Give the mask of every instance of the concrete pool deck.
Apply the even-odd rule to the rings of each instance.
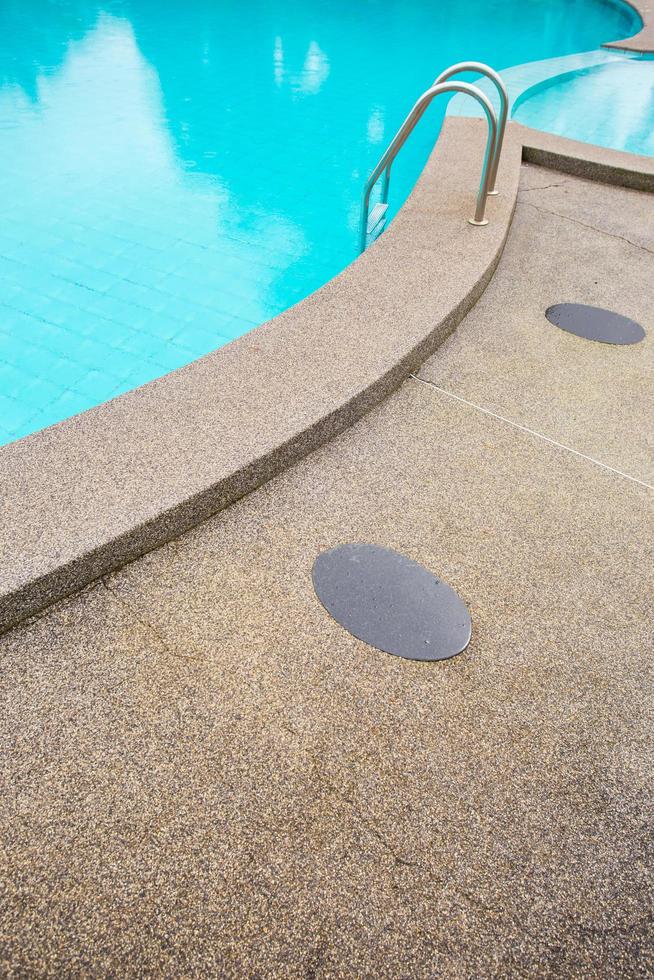
[[[484,144],[484,126],[476,119],[448,117],[434,151],[409,198],[385,234],[364,255],[304,301],[232,343],[164,377],[0,449],[3,480],[0,519],[0,634],[59,600],[181,534],[236,501],[349,426],[400,385],[442,343],[483,293],[499,260],[511,223],[521,159],[582,177],[641,190],[654,191],[654,160],[545,134],[515,123],[509,123],[499,175],[500,197],[488,201],[489,226],[480,230],[467,225]],[[640,34],[617,45],[636,54],[654,53],[653,0],[627,0],[644,21]],[[553,67],[543,62],[515,69],[525,84]]]
[[[488,201],[489,225],[482,229],[469,226],[485,138],[482,120],[448,117],[434,151],[411,196],[384,235],[341,274],[298,305],[219,350],[149,384],[0,449],[3,477],[0,517],[0,632],[176,536],[232,503],[343,430],[390,393],[442,343],[480,297],[492,276],[511,225],[522,158],[563,171],[641,190],[654,190],[654,159],[589,146],[509,123],[499,175],[500,196]]]
[[[2,448],[3,504],[0,513],[0,631],[177,535],[241,497],[348,426],[392,391],[433,352],[473,305],[489,281],[501,253],[513,212],[522,148],[516,131],[507,134],[500,172],[502,194],[488,202],[489,226],[475,229],[466,220],[473,212],[485,142],[485,125],[477,120],[451,119],[414,190],[390,228],[367,252],[330,282],[291,309],[226,346],[140,388]]]
[[[221,514],[1,637],[5,798],[0,816],[7,878],[0,919],[3,971],[9,975],[386,977],[555,976],[647,976],[654,956],[649,915],[652,884],[652,489],[652,420],[654,232],[651,196],[523,164],[516,213],[502,258],[488,288],[451,337],[412,379],[345,432]],[[416,664],[384,655],[349,636],[329,618],[311,590],[310,565],[324,548],[358,539],[395,547],[435,571],[458,590],[473,612],[473,640],[467,653],[445,664]],[[570,299],[611,307],[642,322],[648,336],[630,349],[589,344],[546,323],[544,306]]]

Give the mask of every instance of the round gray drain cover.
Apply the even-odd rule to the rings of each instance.
[[[450,658],[462,652],[471,640],[471,620],[467,607],[454,590],[421,565],[392,550],[369,544],[347,544],[322,553],[315,561],[312,572],[313,584],[319,600],[336,621],[356,637],[387,653],[414,660],[434,661]]]
[[[557,326],[571,333],[583,338],[609,344],[628,345],[640,342],[645,336],[645,330],[635,321],[611,311],[583,304],[563,303],[549,307],[546,311],[546,318]]]

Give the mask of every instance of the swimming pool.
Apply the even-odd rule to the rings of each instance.
[[[194,0],[16,0],[0,7],[0,443],[12,441],[124,392],[213,350],[294,304],[340,271],[356,254],[361,185],[416,97],[444,67],[461,59],[478,59],[498,68],[597,47],[601,42],[634,33],[640,21],[629,7],[592,0],[530,0],[529,4],[482,0],[444,5],[420,0],[253,2]],[[435,103],[395,167],[391,208],[402,204],[432,146],[446,107]]]
[[[574,71],[549,80],[527,91],[522,99],[516,101],[513,116],[518,122],[559,135],[610,148],[643,155],[654,156],[654,60],[614,55],[608,63]]]

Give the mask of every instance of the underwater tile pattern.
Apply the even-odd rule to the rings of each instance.
[[[504,65],[579,49],[628,33],[630,13],[584,0],[571,9],[565,0],[534,0],[516,32],[511,3],[470,0],[463,19],[455,2],[446,9],[423,0],[362,0],[356,4],[253,1],[246,10],[234,0],[217,5],[206,0],[181,5],[174,0],[11,0],[0,6],[0,444],[20,438],[149,381],[223,345],[302,299],[355,258],[361,185],[418,94],[446,64],[469,56]],[[391,209],[401,205],[434,142],[446,106],[437,106],[395,167]],[[485,28],[489,15],[494,19],[493,37]]]
[[[284,308],[284,302],[262,292],[262,283],[274,283],[280,264],[297,256],[280,250],[269,257],[257,249],[254,258],[246,229],[240,236],[198,240],[197,227],[188,232],[187,212],[181,222],[167,221],[160,229],[135,207],[127,216],[124,207],[119,211],[107,209],[100,219],[97,207],[90,222],[57,219],[51,212],[47,231],[42,222],[6,221],[0,241],[0,437],[5,441],[46,426],[163,374],[231,340]]]

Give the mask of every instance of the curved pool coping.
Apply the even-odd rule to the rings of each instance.
[[[611,149],[534,129],[512,118],[513,131],[519,132],[523,143],[523,160],[592,180],[606,182],[637,190],[654,191],[654,158]],[[623,61],[631,56],[595,49],[586,52],[522,64],[502,71],[501,75],[507,91],[511,113],[534,92],[546,84],[556,85],[557,81],[570,75]],[[457,118],[481,118],[482,114],[476,104],[462,96],[455,96],[448,105],[447,116]],[[477,83],[492,101],[495,97],[493,84],[488,79],[480,79]]]
[[[489,201],[489,226],[474,229],[466,220],[473,210],[485,132],[481,120],[448,116],[436,147],[406,204],[381,238],[337,277],[296,306],[230,344],[162,378],[1,449],[3,505],[0,515],[0,632],[177,536],[229,505],[343,430],[399,386],[446,338],[474,305],[493,275],[511,225],[522,159],[582,176],[654,191],[654,160],[597,148],[509,123],[499,178],[501,195]]]
[[[512,125],[522,142],[522,157],[524,161],[583,178],[647,192],[654,192],[654,158],[609,149],[536,130],[514,121]]]
[[[440,138],[410,197],[384,235],[341,274],[294,307],[220,349],[146,385],[1,448],[3,502],[0,517],[0,630],[6,629],[96,579],[176,537],[244,495],[346,428],[392,391],[431,354],[473,306],[490,279],[502,252],[516,200],[521,154],[518,132],[508,132],[500,173],[502,193],[488,202],[489,226],[477,229],[465,220],[473,213],[485,136],[485,124],[472,118],[447,120]]]
[[[516,201],[521,159],[579,175],[644,190],[654,190],[654,161],[545,134],[510,122],[499,177],[501,195],[488,201],[489,226],[475,229],[465,221],[473,209],[485,134],[482,120],[448,116],[435,149],[409,198],[385,234],[341,274],[293,308],[220,349],[146,385],[0,449],[2,507],[0,511],[0,632],[206,520],[349,426],[390,393],[434,351],[471,309],[492,277],[508,234]],[[651,0],[634,5],[646,25],[627,50],[649,51]]]
[[[605,42],[602,47],[643,54],[654,53],[654,0],[622,0],[620,1],[635,10],[642,20],[642,27],[638,33],[627,39]]]

